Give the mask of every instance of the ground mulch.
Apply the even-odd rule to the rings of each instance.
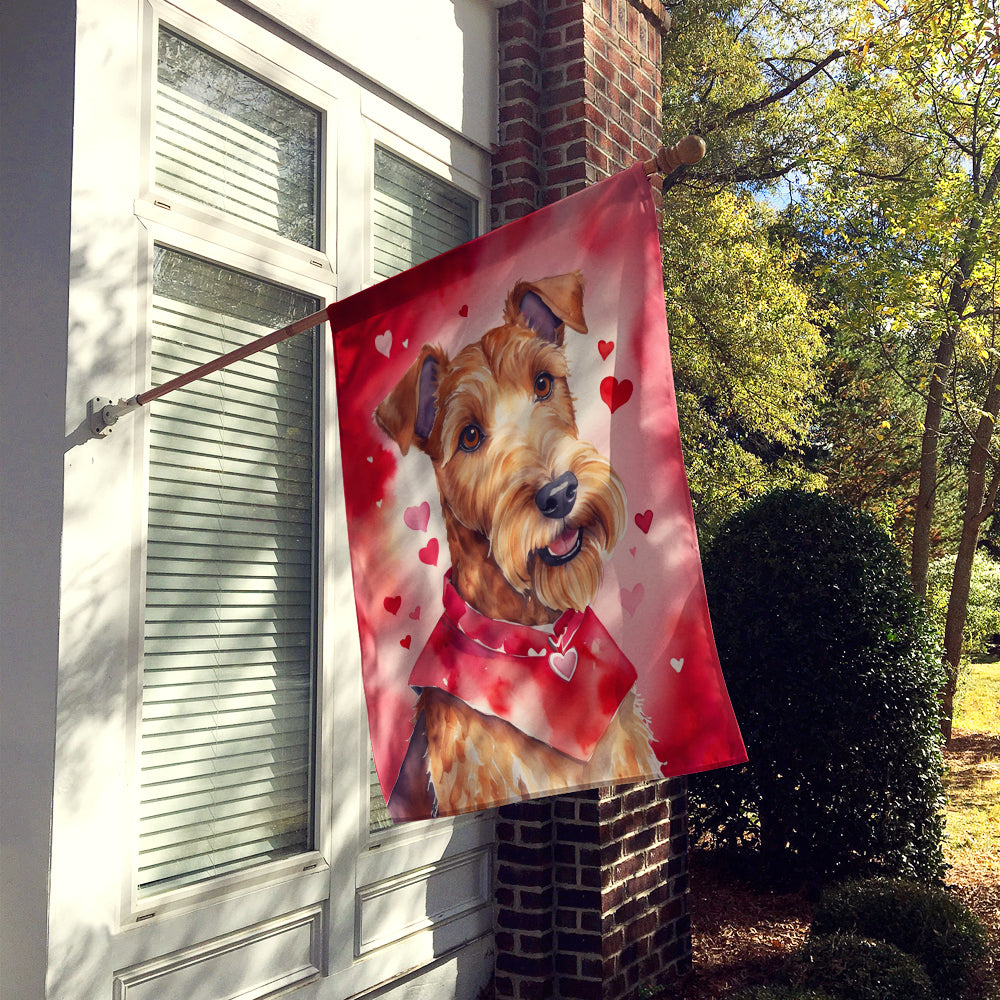
[[[815,891],[807,887],[793,891],[771,890],[753,885],[737,876],[716,851],[695,849],[690,852],[691,888],[689,901],[692,925],[693,969],[686,977],[665,987],[656,1000],[723,1000],[746,987],[774,982],[789,955],[802,945],[808,937]],[[951,867],[945,883],[984,922],[990,936],[990,955],[978,971],[968,993],[970,1000],[1000,1000],[1000,856],[971,856]],[[1000,738],[971,734],[957,733],[945,753],[949,768],[959,770],[978,758],[1000,759]]]
[[[689,901],[692,924],[693,967],[689,974],[663,991],[661,1000],[717,1000],[746,987],[774,981],[789,956],[805,942],[812,919],[811,893],[805,889],[793,891],[769,890],[748,884],[733,873],[725,861],[713,851],[695,849],[690,852],[691,887]]]

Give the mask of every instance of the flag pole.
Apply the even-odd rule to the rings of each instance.
[[[94,437],[106,437],[120,417],[179,388],[314,327],[332,318],[335,303],[277,330],[272,332],[155,387],[143,391],[127,399],[120,398],[117,402],[100,396],[94,397],[87,402],[88,425]],[[647,177],[659,172],[665,176],[684,165],[692,165],[700,161],[705,154],[706,144],[700,136],[688,135],[672,146],[659,148],[655,156],[642,163]]]
[[[667,176],[675,170],[684,165],[693,165],[697,163],[704,157],[707,147],[704,139],[697,135],[689,134],[678,142],[670,147],[661,146],[654,157],[644,162],[643,167],[647,176],[657,173]]]
[[[329,316],[331,307],[327,306],[280,329],[267,334],[157,386],[117,402],[97,397],[88,401],[88,420],[92,433],[99,437],[105,437],[119,417],[192,382],[222,369],[234,363],[308,330],[327,320]]]

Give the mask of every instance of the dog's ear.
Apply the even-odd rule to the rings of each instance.
[[[375,412],[375,420],[382,430],[396,441],[401,453],[405,455],[412,444],[424,451],[433,428],[437,413],[436,389],[439,368],[447,363],[447,356],[439,346],[424,345],[415,361],[389,395],[380,403]]]
[[[512,323],[522,319],[544,339],[562,346],[566,325],[585,335],[588,331],[583,312],[583,279],[579,270],[566,274],[547,277],[531,282],[519,281],[510,292],[504,311],[504,320]]]

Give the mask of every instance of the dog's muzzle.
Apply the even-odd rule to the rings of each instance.
[[[572,471],[566,471],[542,487],[535,496],[535,503],[545,517],[555,520],[563,520],[570,514],[576,502],[578,486],[578,479]],[[546,547],[539,550],[539,556],[548,566],[560,566],[572,560],[582,548],[582,528],[566,528],[561,535]]]
[[[539,550],[538,553],[543,562],[550,566],[560,566],[569,562],[579,554],[583,544],[583,528],[567,528],[556,540],[548,546]]]

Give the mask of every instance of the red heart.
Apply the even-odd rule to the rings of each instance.
[[[614,342],[601,340],[598,343],[599,352],[603,360],[607,359],[614,349]]]
[[[637,513],[635,516],[635,523],[643,533],[648,533],[653,515],[652,511],[647,509],[644,513]]]
[[[459,311],[459,315],[464,318],[468,316],[469,312],[469,308],[468,305],[463,305]]]
[[[437,538],[431,538],[426,546],[419,550],[419,557],[420,561],[428,565],[436,566],[438,561],[439,545]]]
[[[602,399],[613,413],[630,399],[633,391],[633,385],[630,380],[624,379],[619,382],[614,376],[608,376],[600,383],[600,394]]]
[[[421,611],[420,606],[416,606],[414,610],[410,612],[409,617],[414,620],[419,620]]]
[[[404,649],[409,649],[412,641],[410,635],[406,635],[403,639],[400,640],[400,644]]]
[[[396,615],[401,605],[401,596],[395,596],[393,597],[386,597],[383,602],[384,607],[386,611],[393,615]]]

